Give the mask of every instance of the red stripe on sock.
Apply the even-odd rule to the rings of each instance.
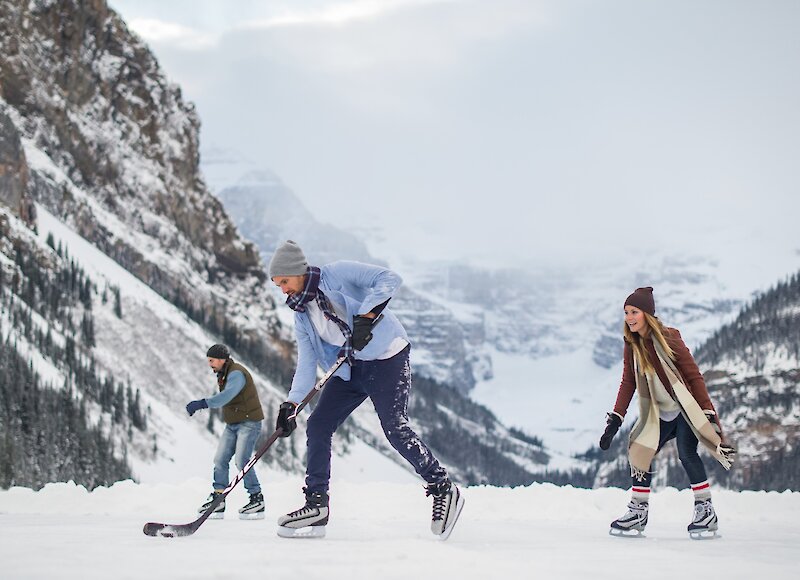
[[[643,488],[633,487],[632,490],[633,492],[638,493],[650,493],[650,488]]]
[[[692,486],[692,490],[694,491],[698,491],[709,488],[710,486],[709,482],[704,482],[704,483]]]

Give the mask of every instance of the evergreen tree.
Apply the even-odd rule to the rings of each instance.
[[[118,287],[114,287],[113,291],[114,297],[114,311],[117,317],[121,319],[123,316],[122,310],[120,290]]]

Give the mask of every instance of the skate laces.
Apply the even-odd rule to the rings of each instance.
[[[444,519],[445,505],[450,486],[445,484],[439,484],[437,485],[431,485],[426,488],[426,496],[433,496],[433,504],[432,521],[438,521]]]
[[[695,504],[694,509],[694,517],[695,521],[701,520],[705,515],[709,515],[713,514],[713,507],[710,501],[703,501]]]
[[[305,505],[297,510],[293,511],[288,514],[289,517],[295,517],[307,514],[315,511],[318,513],[320,512],[320,508],[325,506],[321,505],[321,500],[319,503],[315,502],[309,497],[307,497]]]
[[[635,502],[631,501],[628,505],[628,509],[627,513],[622,518],[632,517],[631,516],[639,518],[643,517],[647,510],[648,504],[645,502]]]
[[[444,516],[446,495],[434,495],[433,506],[433,515],[432,520],[437,521],[442,520]]]
[[[296,517],[307,514],[308,513],[313,511],[313,508],[308,505],[310,504],[306,504],[306,505],[299,509],[289,513],[288,516],[291,517]]]

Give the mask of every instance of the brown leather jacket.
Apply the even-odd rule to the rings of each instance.
[[[702,375],[689,350],[683,341],[679,331],[673,328],[665,328],[665,339],[676,355],[675,365],[680,372],[683,383],[703,410],[715,410],[710,398]],[[626,342],[624,348],[624,366],[622,378],[613,411],[624,417],[636,389],[632,347]],[[649,357],[661,381],[672,395],[670,385],[663,368],[656,354],[652,340],[649,336],[643,340]]]

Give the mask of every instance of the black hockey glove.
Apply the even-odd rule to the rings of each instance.
[[[355,351],[359,351],[366,347],[372,338],[371,328],[372,328],[374,320],[366,317],[357,315],[353,317],[353,328],[351,345]]]
[[[607,425],[605,430],[600,439],[599,445],[602,450],[607,450],[610,446],[612,440],[618,431],[622,423],[622,419],[618,414],[611,412],[613,413],[607,413]]]
[[[296,406],[294,403],[286,401],[280,405],[276,422],[276,429],[282,429],[281,437],[289,437],[296,427],[296,418],[294,417]]]

